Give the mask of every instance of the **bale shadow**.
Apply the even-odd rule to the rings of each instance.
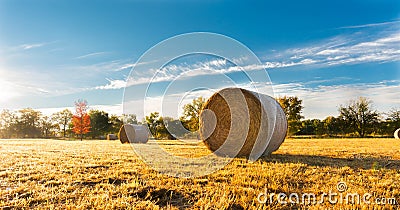
[[[78,181],[73,183],[76,185],[78,185],[86,187],[93,187],[100,184],[110,184],[115,186],[119,186],[125,183],[127,183],[127,180],[120,179],[116,178],[107,178],[105,179],[93,181]]]
[[[235,203],[233,204],[232,204],[226,209],[231,210],[244,210],[245,209],[242,205]]]
[[[179,209],[185,209],[190,208],[193,204],[193,196],[188,194],[183,194],[175,190],[167,189],[163,188],[159,189],[152,187],[148,187],[141,189],[129,195],[135,197],[136,197],[143,200],[149,200],[153,202],[162,208],[170,205],[178,208]]]
[[[400,160],[390,159],[392,158],[384,156],[380,157],[376,157],[364,156],[361,154],[346,158],[341,158],[324,156],[312,155],[303,155],[281,154],[273,154],[259,159],[264,162],[275,163],[301,163],[312,166],[327,167],[349,167],[355,170],[360,169],[366,170],[371,169],[389,169],[400,170]]]

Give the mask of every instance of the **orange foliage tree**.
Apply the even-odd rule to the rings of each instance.
[[[87,112],[88,106],[87,101],[85,100],[79,100],[75,102],[75,110],[76,108],[75,114],[74,114],[72,119],[73,127],[73,132],[78,135],[80,135],[81,142],[83,139],[83,135],[89,132],[91,127],[90,117]]]

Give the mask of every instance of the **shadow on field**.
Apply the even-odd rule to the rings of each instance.
[[[152,187],[146,187],[133,193],[130,195],[139,198],[143,200],[150,200],[160,207],[166,207],[170,205],[176,207],[180,209],[185,209],[192,206],[193,204],[193,200],[192,196],[187,194],[185,195],[177,191],[169,189],[164,189],[166,188],[159,189]]]
[[[80,181],[74,182],[75,185],[79,185],[87,187],[93,187],[99,184],[111,184],[117,186],[123,185],[121,184],[128,182],[125,180],[112,178],[108,178],[106,179],[99,180],[93,181]]]
[[[366,155],[359,154],[351,157],[346,158],[342,158],[322,156],[303,155],[281,154],[273,154],[266,157],[261,158],[261,161],[267,162],[282,163],[301,163],[306,164],[311,166],[334,167],[343,167],[347,166],[353,169],[362,169],[366,170],[371,169],[391,169],[400,170],[400,160],[394,160],[389,157],[384,156],[380,157],[373,157]]]

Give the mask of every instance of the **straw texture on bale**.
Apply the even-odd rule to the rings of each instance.
[[[113,134],[107,134],[107,140],[117,140],[118,139],[117,135]]]
[[[143,125],[138,125],[124,124],[120,129],[119,134],[119,138],[121,143],[147,143],[148,141],[149,134],[147,126]]]
[[[394,132],[394,138],[396,139],[400,139],[399,135],[400,131],[400,128],[398,129]]]
[[[246,157],[250,159],[257,159],[258,157],[268,155],[274,151],[276,151],[283,142],[285,138],[287,129],[287,121],[284,113],[278,102],[272,97],[247,90],[239,88],[226,88],[214,94],[205,104],[202,109],[200,116],[200,125],[199,131],[200,137],[208,148],[217,155],[222,156],[235,157],[239,156]]]

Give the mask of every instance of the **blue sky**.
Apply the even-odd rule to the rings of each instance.
[[[399,89],[400,73],[400,1],[393,1],[252,1],[132,1],[128,0],[98,1],[2,0],[0,4],[0,90],[0,109],[15,109],[31,107],[47,113],[66,107],[72,107],[75,100],[85,98],[93,108],[103,109],[112,113],[121,113],[124,87],[132,67],[144,52],[161,41],[180,34],[192,32],[209,32],[222,34],[234,38],[248,47],[260,58],[263,68],[269,73],[274,90],[275,96],[295,95],[304,100],[304,114],[306,118],[324,118],[330,115],[337,115],[338,105],[360,96],[365,96],[373,100],[376,108],[383,112],[400,105]],[[232,64],[217,56],[190,56],[169,63],[165,68],[177,68],[183,71],[200,67],[221,70],[229,68]],[[188,89],[190,84],[208,81],[210,85],[218,83],[218,76],[210,75],[188,77],[186,82],[179,83],[183,90]],[[175,89],[173,100],[179,100],[183,103],[202,94],[206,96],[211,93],[199,91],[190,96]],[[140,82],[151,78],[151,71],[144,71],[134,77]],[[145,108],[149,111],[159,111],[157,98],[153,105]],[[172,115],[179,107],[167,107],[166,115]],[[231,71],[230,76],[240,78],[240,72]],[[144,110],[138,106],[137,114],[141,117]],[[260,89],[265,88],[267,84],[257,84]],[[141,84],[137,84],[134,88],[142,90]],[[261,71],[258,65],[253,71]],[[167,82],[169,77],[160,79]]]

